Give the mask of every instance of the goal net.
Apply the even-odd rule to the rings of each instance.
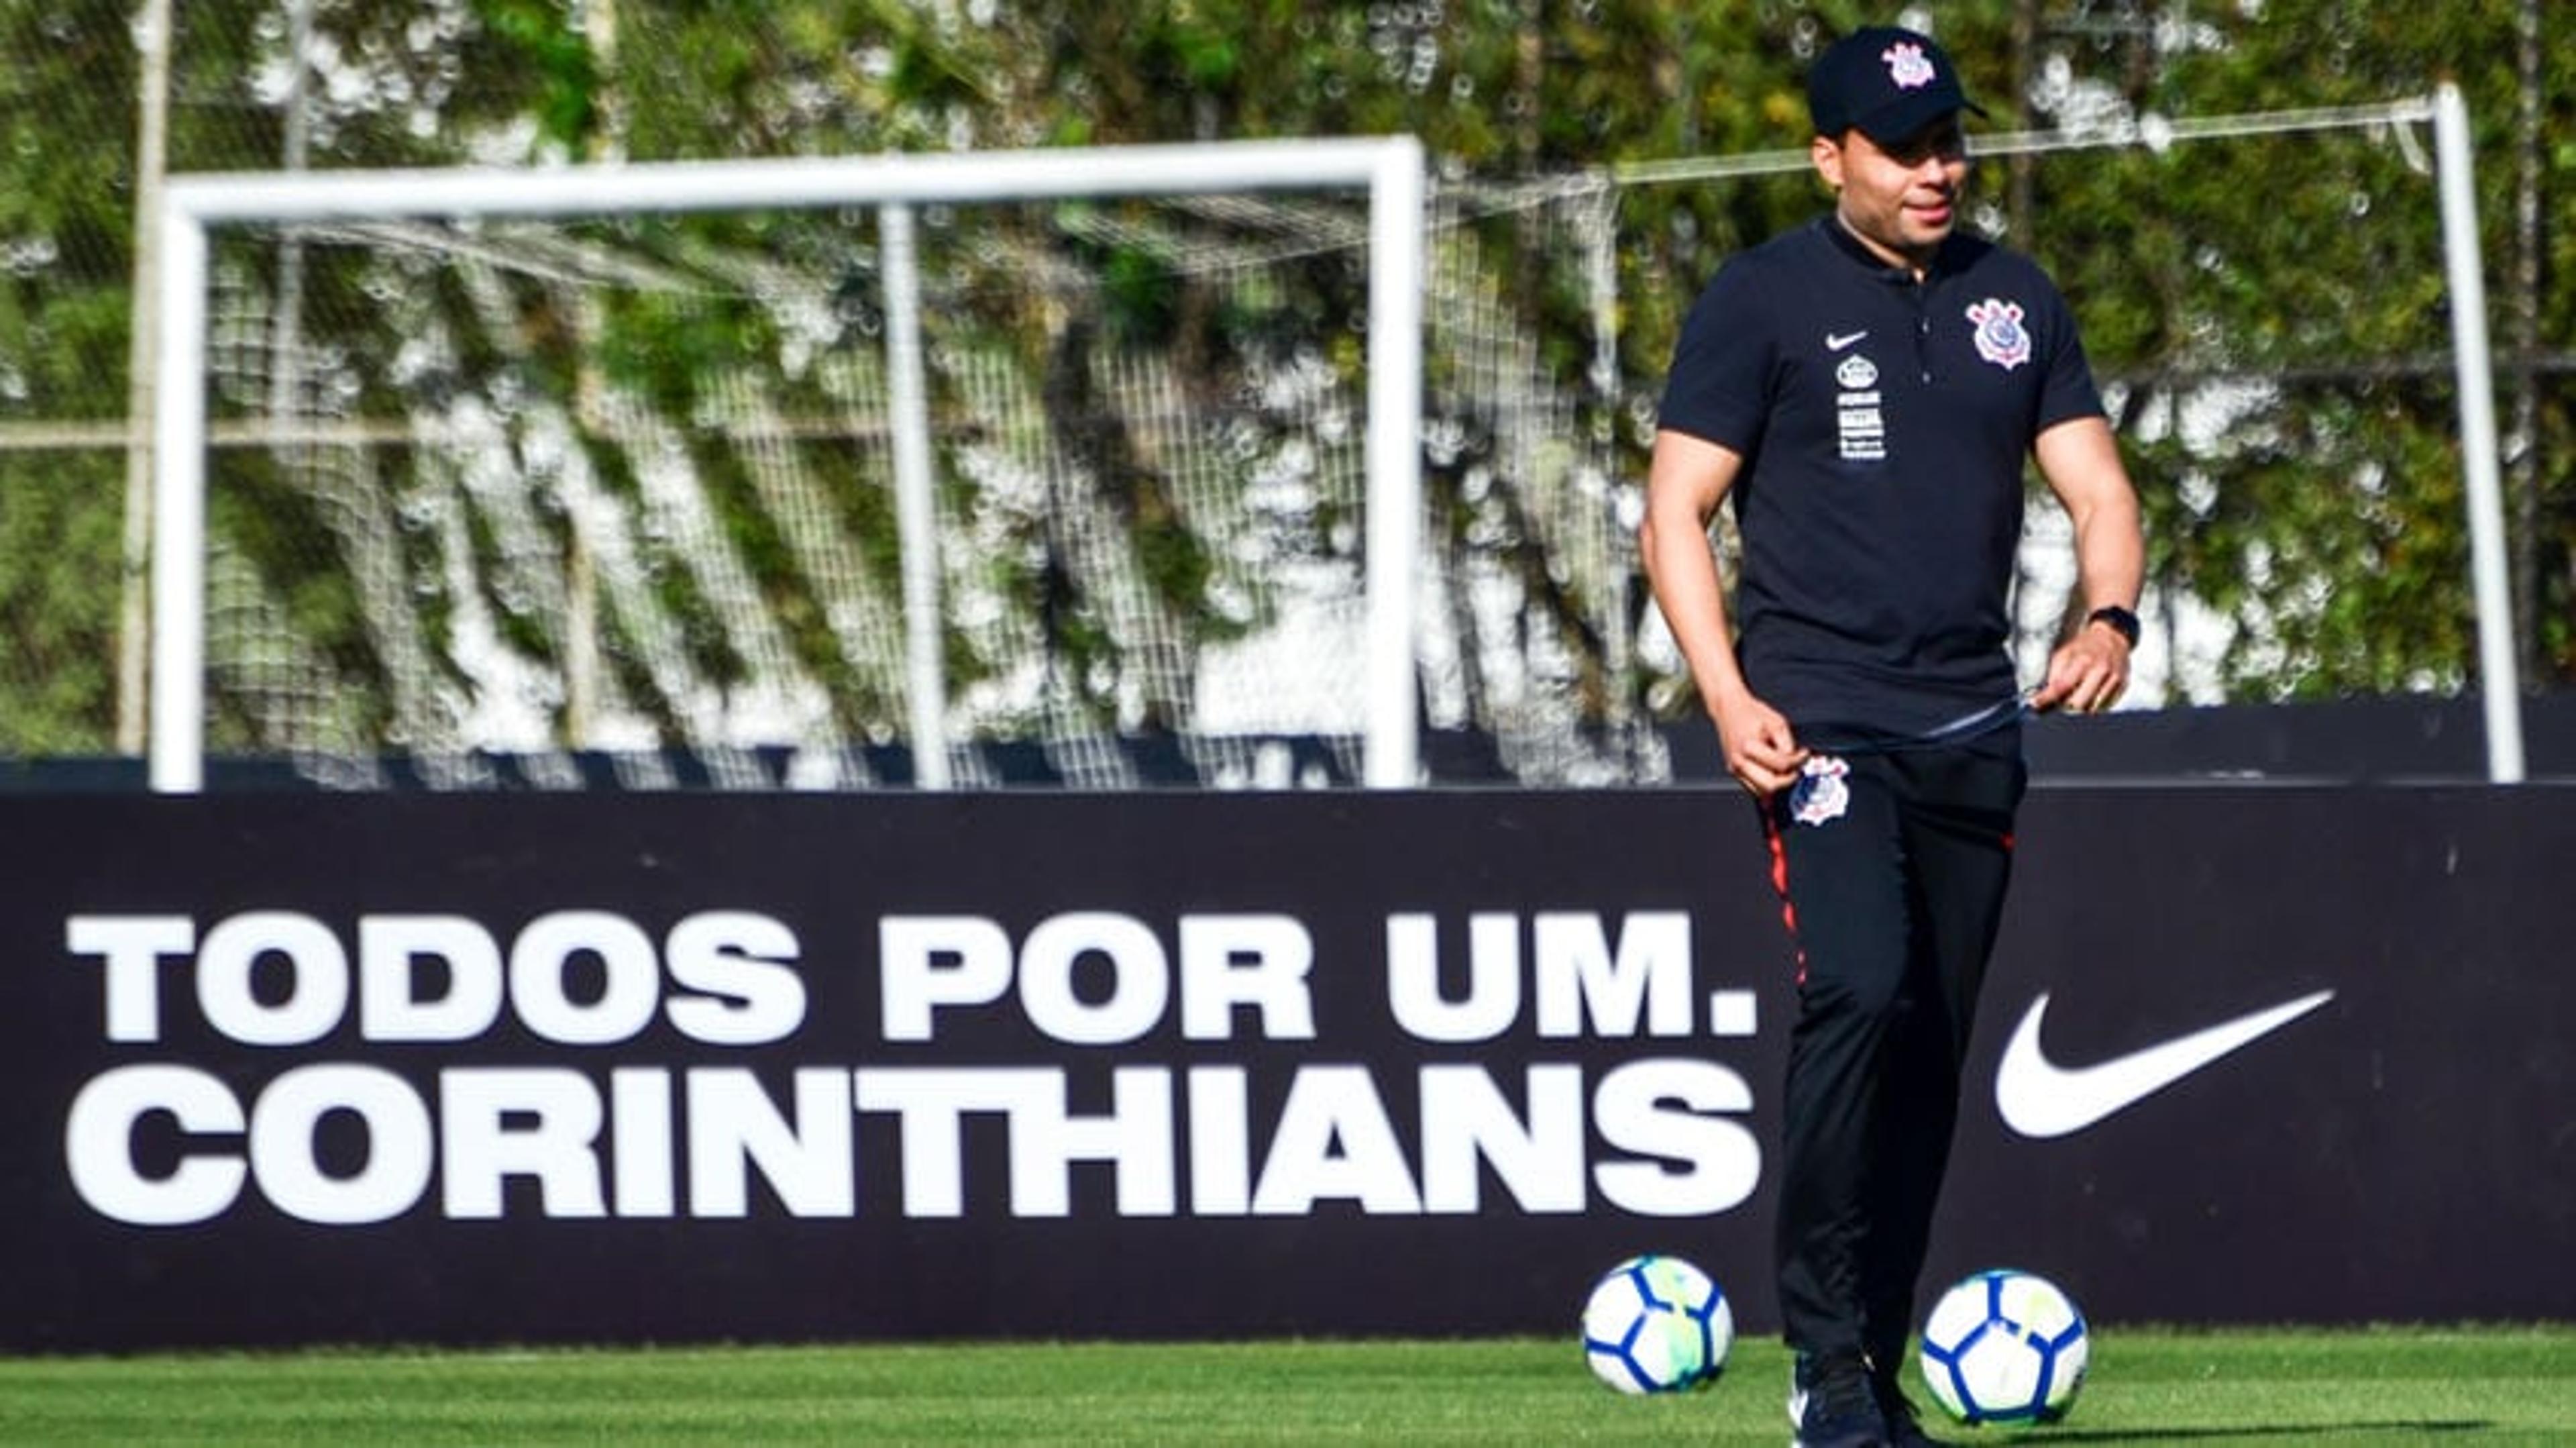
[[[1725,255],[1820,212],[1802,152],[1733,156],[1429,189],[1410,141],[1339,141],[529,172],[181,178],[165,310],[152,737],[157,788],[198,788],[207,758],[354,787],[797,787],[1654,781],[1671,776],[1677,738],[1706,744],[1688,678],[1639,579],[1633,539],[1660,381],[1681,313]],[[2177,121],[2123,114],[2065,132],[1983,137],[1972,224],[2040,256],[2067,285],[2150,510],[2151,564],[2136,700],[2209,703],[2325,678],[2382,692],[2460,691],[2491,632],[2459,554],[2461,441],[2436,397],[2455,385],[2442,234],[2421,102],[2347,110]],[[2065,519],[2034,486],[2011,645],[2026,679],[2045,665],[2070,589]],[[2262,185],[2274,204],[2221,225],[2187,203]]]
[[[1411,645],[1419,455],[1421,154],[1409,140],[525,173],[199,178],[178,182],[163,378],[153,746],[156,787],[198,788],[206,755],[280,759],[328,783],[577,786],[601,771],[629,786],[1049,782],[1120,787],[1157,772],[1211,782],[1290,783],[1300,769],[1393,784],[1415,775]],[[1281,741],[1324,741],[1304,761]]]

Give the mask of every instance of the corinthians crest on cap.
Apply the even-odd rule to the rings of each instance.
[[[1917,89],[1931,83],[1937,76],[1937,69],[1920,44],[1908,41],[1892,45],[1882,53],[1881,58],[1887,65],[1891,79],[1898,88],[1908,90]]]
[[[1958,111],[1985,114],[1963,92],[1954,62],[1934,39],[1918,31],[1890,25],[1861,28],[1832,43],[1808,70],[1808,100],[1816,135],[1835,139],[1854,128],[1882,144],[1909,140],[1930,124]]]

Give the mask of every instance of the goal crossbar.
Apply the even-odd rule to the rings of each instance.
[[[161,197],[160,343],[155,368],[149,784],[158,793],[198,793],[204,784],[206,388],[210,228],[396,219],[577,217],[624,213],[877,206],[884,214],[890,312],[888,338],[916,782],[934,789],[949,784],[926,402],[919,372],[917,294],[910,280],[912,208],[929,205],[1276,190],[1364,190],[1369,212],[1364,609],[1367,615],[1363,781],[1373,789],[1411,785],[1418,775],[1412,603],[1419,541],[1421,355],[1427,219],[1424,151],[1413,136],[914,155],[598,165],[535,170],[471,169],[198,174],[171,177]]]

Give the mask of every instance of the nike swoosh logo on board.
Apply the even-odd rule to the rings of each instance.
[[[1848,334],[1836,334],[1828,333],[1825,338],[1825,344],[1829,351],[1840,352],[1859,342],[1868,336],[1869,332],[1866,329]]]
[[[2040,1046],[2040,1029],[2049,998],[2044,992],[2034,1000],[2005,1049],[1995,1080],[1996,1102],[2004,1123],[2025,1137],[2050,1138],[2076,1133],[2162,1090],[2332,1000],[2334,991],[2323,990],[2092,1065],[2069,1069],[2050,1063]]]

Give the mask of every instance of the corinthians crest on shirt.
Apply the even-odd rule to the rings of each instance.
[[[2032,353],[2032,339],[2022,323],[2023,308],[2015,302],[1989,298],[1968,306],[1965,315],[1975,329],[1973,339],[1976,351],[1983,360],[2009,371],[2030,360]]]

